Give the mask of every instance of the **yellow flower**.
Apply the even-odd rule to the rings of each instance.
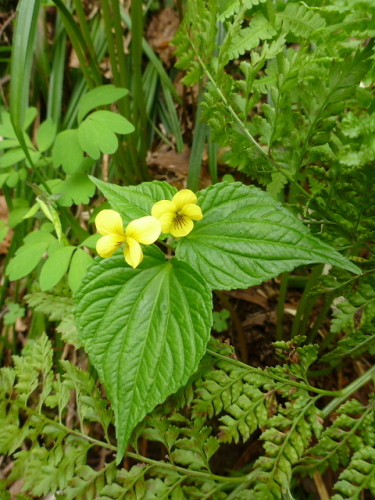
[[[197,204],[197,197],[193,192],[187,189],[179,191],[173,198],[172,201],[166,200],[160,201],[153,205],[152,210],[152,215],[160,221],[163,234],[164,233],[169,233],[176,237],[180,237],[188,235],[192,230],[194,226],[193,220],[201,220],[203,217],[201,209]]]
[[[95,222],[97,230],[103,237],[98,240],[96,247],[98,254],[104,258],[110,257],[120,247],[122,243],[125,243],[124,252],[124,256],[126,261],[131,267],[135,268],[140,264],[143,259],[143,252],[139,243],[149,245],[155,242],[159,236],[161,231],[161,224],[155,217],[147,216],[131,221],[124,232],[122,218],[118,212],[111,210],[102,210],[97,216]]]

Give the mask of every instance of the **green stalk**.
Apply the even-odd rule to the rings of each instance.
[[[218,164],[217,160],[218,154],[218,143],[210,141],[210,137],[211,133],[210,129],[208,129],[208,163],[209,171],[211,178],[213,184],[218,183],[218,167],[217,169]]]
[[[323,395],[333,397],[338,397],[342,395],[342,391],[328,391],[314,387],[308,384],[296,382],[290,379],[284,378],[275,374],[266,372],[268,371],[262,371],[262,375],[272,380],[276,380],[282,382],[287,385],[297,387]],[[259,369],[254,368],[239,361],[222,355],[215,352],[210,349],[207,349],[206,352],[212,356],[245,369],[249,372],[251,372],[259,374]]]
[[[277,313],[276,336],[276,340],[283,340],[283,324],[282,324],[284,313],[286,293],[287,291],[288,282],[290,274],[291,273],[287,272],[282,274],[281,279],[279,295],[277,307]]]
[[[341,395],[332,400],[322,411],[323,415],[323,418],[326,418],[342,404],[352,395],[357,391],[364,385],[374,379],[375,373],[375,364],[369,370],[359,377],[353,382],[346,387],[341,391]]]
[[[95,81],[96,86],[102,85],[102,78],[100,70],[96,52],[95,52],[93,43],[88,25],[83,7],[82,0],[73,0],[74,5],[79,21],[86,47],[87,51],[90,56],[90,66],[92,73],[93,80]]]
[[[248,359],[248,353],[246,337],[245,333],[243,329],[242,324],[236,310],[228,298],[223,292],[215,290],[214,293],[219,299],[223,305],[229,312],[232,320],[235,326],[238,336],[240,347],[241,358],[242,362],[246,364]]]
[[[299,330],[299,335],[305,335],[309,320],[311,312],[313,309],[318,300],[319,300],[320,296],[313,296],[315,297],[311,297],[307,298],[305,310],[301,322]]]
[[[133,116],[134,124],[138,132],[138,155],[140,180],[148,179],[147,167],[145,162],[147,145],[146,141],[147,135],[147,120],[145,110],[145,105],[143,89],[142,74],[142,47],[143,25],[143,17],[142,2],[138,1],[131,1],[132,33],[132,55],[133,85],[133,92],[134,96],[133,107]]]
[[[272,156],[268,153],[262,147],[256,140],[242,121],[236,112],[230,104],[219,87],[200,56],[198,51],[191,40],[191,46],[195,53],[196,57],[203,69],[207,77],[214,87],[223,103],[234,120],[240,127],[243,133],[253,145],[260,155],[264,156],[271,166],[275,168],[282,173],[282,174],[289,182],[293,186],[308,199],[312,207],[316,206],[319,210],[327,219],[331,221],[346,234],[352,237],[352,233],[342,225],[329,210],[319,205],[308,192],[275,161]]]
[[[53,51],[53,56],[52,65],[49,83],[49,88],[47,106],[47,118],[52,118],[53,122],[60,128],[61,113],[63,89],[65,64],[66,48],[66,40],[67,38],[65,29],[62,26],[61,17],[59,13],[57,13],[55,27],[56,36]]]
[[[328,295],[327,295],[325,299],[325,302],[312,328],[308,334],[306,343],[312,343],[314,340],[319,330],[329,311],[333,301],[333,297]],[[325,341],[324,340],[320,348],[322,348]]]
[[[324,265],[325,264],[320,264],[315,266],[312,270],[304,291],[293,322],[291,333],[291,338],[293,338],[298,334],[303,334],[300,330],[301,321],[304,316],[309,315],[309,295],[312,289],[317,283],[318,279],[321,275]]]
[[[238,477],[226,477],[204,472],[187,469],[177,466],[173,464],[151,459],[143,456],[139,454],[126,451],[124,455],[135,459],[142,463],[146,463],[158,467],[160,467],[179,472],[187,476],[198,477],[208,480],[215,480],[224,483],[234,483],[232,484],[247,482],[251,474],[246,476]],[[66,434],[70,434],[87,441],[102,448],[108,449],[117,452],[117,447],[107,442],[100,441],[77,430],[69,428],[60,422],[50,419],[43,414],[26,406],[21,401],[6,398],[2,398],[2,400],[12,405],[17,405],[19,408],[28,413],[42,419],[47,423],[62,430]]]
[[[115,45],[117,53],[118,66],[119,70],[119,77],[121,84],[124,88],[129,88],[130,84],[130,81],[127,69],[125,54],[123,48],[123,29],[121,23],[121,18],[119,2],[118,0],[111,0],[112,5],[113,21],[115,32]],[[130,117],[130,103],[129,96],[125,96],[121,101],[124,107],[125,113],[126,111],[125,117],[128,118]]]
[[[117,55],[120,87],[130,89],[130,79],[128,74],[124,50],[123,47],[123,29],[121,23],[121,18],[119,0],[111,0],[113,19],[115,34],[115,47]],[[148,176],[142,176],[142,173],[139,167],[138,158],[136,147],[138,143],[139,131],[136,123],[134,123],[135,129],[131,137],[126,139],[127,151],[132,167],[133,175],[136,175],[140,180],[145,180]],[[120,112],[130,121],[135,122],[134,118],[131,114],[129,95],[121,99],[119,103]]]
[[[177,92],[167,73],[164,68],[160,60],[154,52],[152,48],[144,38],[142,38],[142,48],[144,53],[147,57],[156,70],[162,83],[164,87],[168,88],[171,93],[178,103],[182,104],[182,101]],[[132,28],[132,23],[131,19],[127,13],[121,5],[121,18],[126,25],[131,31]]]
[[[93,63],[85,58],[86,46],[85,40],[72,15],[61,0],[53,0],[61,15],[61,17],[67,33],[77,55],[80,64],[80,68],[86,80],[88,86],[90,90],[95,89],[95,80],[92,73],[96,74],[93,68]]]
[[[116,87],[121,87],[120,75],[118,69],[115,48],[114,39],[112,31],[112,18],[110,5],[108,0],[102,0],[101,4],[102,4],[103,17],[104,19],[106,36],[108,45],[108,49],[110,60],[113,78]]]
[[[105,29],[112,72],[114,83],[117,88],[122,86],[119,69],[117,64],[116,49],[112,29],[112,13],[109,0],[102,0],[102,6]],[[137,163],[134,159],[134,156],[128,150],[127,155],[123,149],[124,148],[119,148],[114,158],[120,174],[128,185],[134,183],[135,179],[134,180],[135,167]],[[123,99],[119,101],[120,111],[128,120],[130,117],[130,113],[125,104]],[[131,143],[134,138],[132,134],[132,138],[129,142]],[[127,167],[125,170],[125,164]]]

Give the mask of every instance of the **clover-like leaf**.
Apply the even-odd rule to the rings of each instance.
[[[120,115],[109,111],[96,111],[88,116],[80,125],[78,131],[78,137],[80,145],[85,152],[94,159],[98,159],[101,152],[107,154],[112,154],[118,149],[118,140],[116,134],[129,134],[134,131],[134,127],[127,119]]]
[[[174,259],[166,263],[164,255],[156,246],[144,247],[145,257],[139,268],[133,269],[127,265],[121,252],[108,259],[96,259],[75,295],[75,317],[81,340],[105,387],[115,413],[118,444],[118,463],[123,456],[127,441],[135,425],[158,404],[184,384],[196,369],[208,342],[211,324],[212,299],[210,289],[201,277],[187,264]]]
[[[84,153],[78,141],[78,130],[69,129],[59,133],[56,138],[56,140],[53,148],[52,157],[54,167],[57,168],[61,165],[67,174],[73,174],[79,171],[82,162],[84,158]]]
[[[56,202],[61,206],[70,206],[73,204],[87,204],[95,192],[95,186],[88,177],[87,175],[80,173],[76,173],[69,176],[63,181],[52,182],[52,193],[63,193]]]
[[[100,106],[107,105],[112,103],[128,94],[128,90],[123,88],[117,88],[113,85],[103,85],[92,90],[83,96],[79,104],[78,123],[81,123],[82,119],[92,110]]]

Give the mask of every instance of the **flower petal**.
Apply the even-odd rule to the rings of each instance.
[[[158,238],[161,232],[161,224],[157,218],[151,216],[147,216],[132,221],[127,227],[125,232],[126,236],[131,238],[135,240],[140,243],[144,244],[149,245],[155,242]]]
[[[177,210],[176,205],[171,201],[167,200],[163,200],[158,202],[153,205],[151,213],[153,217],[155,217],[158,219],[167,213],[175,213]]]
[[[195,194],[190,190],[186,189],[180,191],[172,198],[172,202],[176,205],[178,211],[180,211],[185,205],[192,204],[196,204],[197,202],[197,198]]]
[[[201,209],[198,205],[194,204],[189,204],[185,206],[180,210],[180,214],[184,215],[193,220],[200,220],[204,217],[203,216]]]
[[[96,227],[98,232],[103,236],[111,234],[115,234],[119,235],[124,236],[123,222],[119,213],[113,210],[106,209],[101,211],[100,211],[95,220]]]
[[[173,222],[176,216],[176,213],[172,212],[167,212],[159,218],[160,224],[161,222],[161,227],[162,233],[166,234],[170,233],[173,226]]]
[[[192,230],[194,226],[194,224],[192,220],[184,216],[180,215],[180,219],[175,218],[173,222],[173,224],[170,230],[170,232],[173,236],[178,237],[182,237],[188,235]]]
[[[140,244],[134,239],[130,237],[126,237],[126,244],[124,250],[124,256],[126,261],[131,267],[135,268],[142,262],[143,258],[143,253]]]
[[[104,236],[97,241],[96,247],[97,253],[103,258],[111,257],[114,253],[121,245],[125,240],[125,236],[114,234],[110,234],[105,236]]]

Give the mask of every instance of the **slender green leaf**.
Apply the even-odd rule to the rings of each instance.
[[[34,45],[37,27],[40,4],[40,0],[22,0],[18,3],[17,14],[18,12],[13,40],[13,49],[11,61],[11,70],[10,109],[11,119],[16,133],[22,147],[25,147],[22,132],[25,121],[25,114],[28,107],[30,78],[33,59]]]
[[[208,128],[207,124],[200,121],[201,113],[201,106],[199,106],[198,109],[194,131],[193,141],[189,163],[187,186],[190,189],[195,192],[199,189],[199,185],[201,169],[202,165],[202,157],[204,150],[207,138]]]

